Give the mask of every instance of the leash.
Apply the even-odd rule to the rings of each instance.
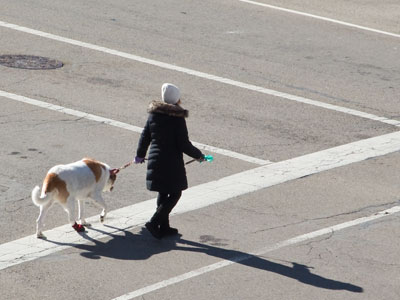
[[[194,162],[195,161],[199,161],[201,163],[203,161],[212,162],[214,158],[212,157],[214,156],[209,155],[205,155],[203,158],[203,160],[193,159],[185,163],[185,165],[187,165]]]
[[[116,175],[118,173],[122,170],[128,167],[134,163],[136,161],[134,160],[131,161],[120,167],[119,168],[111,169],[110,172],[111,173]],[[205,155],[203,159],[205,159],[202,161],[206,161],[211,162],[213,161],[213,156],[209,155]],[[198,159],[193,159],[189,161],[184,164],[187,165],[195,161],[198,161]],[[148,160],[146,157],[145,160]],[[200,162],[202,162],[201,160]]]
[[[110,172],[111,173],[116,175],[118,173],[122,170],[128,167],[133,164],[135,160],[133,160],[129,162],[122,166],[118,168],[111,169]],[[147,158],[144,159],[147,160]]]
[[[118,171],[118,172],[128,167],[134,163],[134,160],[131,161],[117,169]]]

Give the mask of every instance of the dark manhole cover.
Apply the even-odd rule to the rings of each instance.
[[[44,57],[27,55],[0,55],[0,65],[8,67],[24,69],[41,70],[54,69],[63,67],[63,62]]]

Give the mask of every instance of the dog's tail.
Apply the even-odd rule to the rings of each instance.
[[[47,193],[47,194],[41,196],[40,193],[40,188],[41,187],[37,186],[32,190],[32,192],[31,194],[33,203],[37,206],[41,206],[45,204],[50,200],[51,194]]]

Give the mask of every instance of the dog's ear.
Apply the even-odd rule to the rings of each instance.
[[[115,168],[116,169],[111,169],[110,172],[111,175],[117,175],[115,174],[119,173],[120,170]]]

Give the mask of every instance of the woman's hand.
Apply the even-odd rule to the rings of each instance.
[[[205,161],[205,156],[203,153],[202,156],[198,159],[197,160],[198,162],[202,162]]]
[[[137,156],[136,156],[134,160],[135,165],[136,164],[140,164],[139,163],[141,164],[144,163],[145,159],[146,158],[141,158]]]

